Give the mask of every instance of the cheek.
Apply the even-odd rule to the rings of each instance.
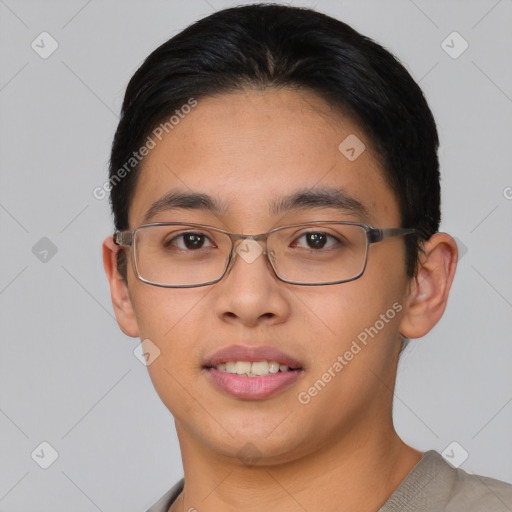
[[[299,297],[307,307],[308,312],[301,338],[306,342],[304,333],[309,332],[308,341],[310,345],[311,365],[308,376],[301,389],[309,398],[319,396],[314,407],[326,407],[325,415],[335,417],[337,413],[330,410],[329,404],[337,403],[348,411],[370,402],[377,394],[382,387],[382,382],[387,382],[391,387],[400,345],[398,330],[403,309],[398,291],[383,288],[377,291],[375,287],[359,286],[365,282],[355,282],[329,287],[316,291],[309,290]]]
[[[369,292],[354,282],[301,290],[296,294],[305,306],[306,318],[311,329],[315,329],[318,334],[318,340],[322,342],[322,346],[328,346],[330,342],[335,342],[338,348],[345,342],[351,339],[374,318],[376,309],[378,310],[381,297],[376,293]]]
[[[184,326],[190,326],[191,320],[204,303],[204,299],[208,292],[208,288],[175,289],[150,286],[143,283],[137,283],[132,289],[131,298],[140,331],[140,337],[154,339],[155,343],[167,344]]]
[[[298,332],[303,343],[309,343],[310,368],[298,391],[297,399],[303,429],[310,420],[310,428],[318,431],[329,430],[335,432],[354,419],[379,410],[379,403],[387,403],[391,396],[389,392],[393,385],[399,344],[397,336],[401,306],[392,292],[383,289],[377,290],[372,286],[360,286],[365,283],[356,281],[312,291],[308,289],[299,299],[306,305],[303,329]]]
[[[366,364],[387,364],[390,358],[394,357],[400,320],[403,309],[402,289],[391,276],[375,281],[369,273],[356,281],[314,289],[314,288],[299,290],[298,297],[304,305],[304,332],[309,332],[315,355],[315,372],[323,371],[333,363],[339,355],[351,350],[357,353],[357,359]]]
[[[139,326],[141,340],[150,340],[149,345],[156,355],[147,368],[156,391],[166,406],[180,417],[193,412],[194,402],[188,400],[184,389],[191,389],[201,370],[197,362],[201,360],[199,352],[201,341],[208,330],[204,308],[207,300],[208,288],[182,289],[167,289],[143,285],[133,295],[132,301]]]
[[[157,349],[158,357],[153,364],[149,365],[148,369],[156,387],[157,381],[164,380],[169,386],[169,374],[177,376],[181,375],[180,381],[195,375],[200,369],[197,364],[200,359],[199,350],[205,332],[208,332],[207,323],[207,316],[204,309],[207,303],[208,288],[180,289],[168,289],[143,285],[132,299],[139,328],[141,340],[149,339]]]

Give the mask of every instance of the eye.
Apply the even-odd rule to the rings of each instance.
[[[318,250],[331,247],[335,245],[340,244],[340,241],[335,237],[324,232],[308,232],[304,233],[292,242],[291,247],[299,247]],[[303,243],[299,243],[300,240],[303,240]]]
[[[166,247],[173,246],[179,249],[188,250],[194,250],[201,249],[205,247],[215,247],[206,235],[201,233],[191,232],[186,232],[172,237],[171,239],[165,240],[163,245]]]

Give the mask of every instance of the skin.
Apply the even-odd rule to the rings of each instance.
[[[423,454],[408,446],[396,435],[392,420],[392,398],[402,337],[417,338],[429,332],[444,312],[457,261],[457,247],[451,236],[439,232],[424,244],[417,275],[411,279],[406,276],[404,238],[394,238],[372,245],[365,274],[358,280],[337,285],[305,287],[283,283],[274,276],[263,255],[250,264],[238,257],[225,279],[214,285],[187,289],[167,289],[150,286],[137,279],[129,263],[127,286],[115,268],[117,248],[109,236],[103,243],[104,262],[118,324],[126,335],[152,340],[162,353],[148,368],[157,393],[174,416],[182,454],[186,486],[171,511],[195,509],[201,512],[246,510],[315,511],[378,511]],[[203,99],[146,157],[129,214],[130,230],[143,223],[144,213],[152,203],[170,190],[205,192],[226,202],[229,207],[221,216],[202,211],[176,210],[157,214],[153,222],[180,220],[214,225],[237,233],[258,234],[284,224],[321,220],[362,220],[326,207],[275,215],[269,214],[268,201],[303,188],[334,186],[344,190],[367,206],[373,227],[400,227],[398,202],[382,175],[381,166],[364,133],[354,121],[331,109],[325,101],[310,92],[268,89],[264,91],[247,90]],[[300,360],[305,372],[295,385],[266,400],[237,400],[213,386],[202,368],[205,359],[219,348],[235,344],[276,346]],[[403,309],[305,406],[296,397],[318,380],[365,328],[371,326],[397,301]],[[337,149],[341,141],[354,132],[366,145],[366,150],[352,163]],[[257,457],[253,465],[246,465],[237,455],[241,449]]]

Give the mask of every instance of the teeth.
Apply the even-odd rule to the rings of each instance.
[[[247,374],[251,373],[251,363],[249,362],[241,361],[237,361],[235,365],[235,369],[237,374],[240,375]]]
[[[259,362],[253,362],[251,368],[250,372],[253,374],[260,376],[269,374],[269,365],[267,361],[261,361]]]
[[[229,373],[248,376],[249,377],[255,377],[268,375],[278,373],[279,371],[284,372],[291,371],[287,365],[281,365],[275,361],[260,361],[256,362],[240,361],[227,361],[227,362],[219,364],[215,367],[217,370]]]
[[[269,371],[271,374],[276,373],[279,371],[279,365],[277,362],[273,361],[272,361],[270,362],[269,363]]]

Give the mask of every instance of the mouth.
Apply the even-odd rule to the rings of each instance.
[[[240,399],[253,400],[268,398],[287,388],[299,379],[304,371],[302,365],[292,357],[272,347],[250,347],[237,345],[223,349],[214,354],[206,363],[203,368],[209,375],[212,383],[215,387],[230,395]]]
[[[214,368],[219,371],[246,377],[259,377],[276,374],[280,372],[282,373],[300,370],[300,368],[291,368],[287,365],[281,364],[277,361],[268,361],[264,360],[262,361],[257,361],[253,362],[249,361],[227,361],[223,363],[217,364]]]

